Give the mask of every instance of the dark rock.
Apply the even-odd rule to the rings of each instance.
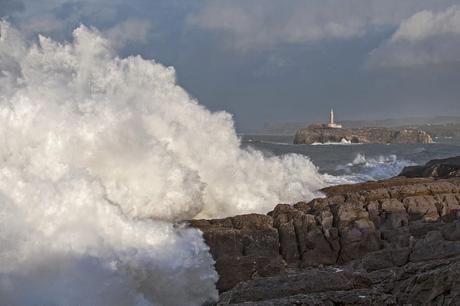
[[[410,256],[410,261],[413,262],[424,261],[436,259],[446,258],[460,254],[460,241],[446,241],[440,231],[431,231],[422,239],[417,240]]]
[[[235,286],[238,282],[256,277],[272,275],[282,273],[286,266],[279,253],[279,239],[278,232],[273,226],[273,220],[270,216],[253,214],[222,219],[212,220],[191,220],[190,225],[201,230],[213,256],[216,262],[216,268],[219,273],[220,277],[217,285],[220,290],[227,290]]]
[[[231,303],[240,303],[250,301],[258,301],[290,296],[307,293],[314,293],[328,291],[341,291],[368,288],[372,282],[360,273],[355,273],[348,271],[337,271],[322,269],[310,269],[300,273],[294,273],[284,276],[278,276],[252,281],[240,283],[233,292],[238,294],[230,294],[231,298],[226,299]],[[220,300],[226,300],[225,296]]]
[[[452,157],[452,158],[432,160],[422,166],[413,166],[405,167],[399,175],[410,178],[421,177],[443,178],[456,177],[460,177],[460,156]]]
[[[382,250],[374,252],[369,253],[364,256],[361,261],[363,268],[367,271],[373,271],[397,266],[401,266],[408,262],[408,259],[411,252],[411,248],[407,247],[403,248],[386,248]]]
[[[401,266],[395,266],[378,270],[373,272],[344,270],[337,268],[325,268],[311,269],[286,275],[252,280],[241,283],[230,291],[223,294],[220,299],[218,305],[243,305],[247,306],[276,305],[457,305],[460,300],[460,256],[448,259],[435,260],[430,262],[408,263]]]
[[[256,278],[265,277],[283,274],[286,269],[285,263],[280,256],[271,257],[250,255],[248,256],[222,256],[216,259],[215,269],[219,271],[220,277],[218,281],[217,286],[220,291],[225,291],[230,289],[242,281]]]

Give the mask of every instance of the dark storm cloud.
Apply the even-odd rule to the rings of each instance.
[[[403,1],[395,0],[381,1],[377,0],[311,1],[290,1],[288,5],[284,2],[266,0],[244,1],[234,0],[209,1],[203,9],[189,19],[189,25],[209,32],[218,33],[225,48],[230,49],[242,59],[256,53],[258,59],[249,60],[247,68],[241,67],[247,74],[234,80],[236,88],[242,93],[234,104],[242,103],[242,107],[234,107],[238,119],[245,123],[260,117],[267,121],[315,121],[323,119],[329,108],[334,106],[340,118],[372,119],[405,116],[421,116],[453,113],[460,114],[458,82],[460,78],[458,59],[460,54],[458,12],[456,1],[414,0]],[[245,105],[259,105],[252,108]],[[245,112],[237,111],[244,108]]]
[[[138,54],[175,67],[179,84],[211,110],[226,110],[234,114],[237,127],[244,131],[258,129],[264,122],[283,121],[317,121],[325,118],[330,107],[335,107],[338,119],[353,119],[452,114],[460,114],[460,91],[457,85],[460,80],[460,9],[456,5],[459,0],[294,0],[290,1],[266,0],[206,0],[200,1],[178,0],[44,0],[0,1],[0,14],[14,15],[13,21],[21,30],[32,35],[39,32],[63,40],[71,39],[72,30],[81,23],[94,26],[114,41],[121,55]]]
[[[14,0],[0,0],[0,17],[4,17],[16,12],[21,11],[24,9],[24,4],[22,1]]]

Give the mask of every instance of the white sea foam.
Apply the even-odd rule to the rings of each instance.
[[[82,26],[75,30],[73,42],[61,43],[40,36],[37,44],[30,43],[6,22],[0,22],[0,305],[198,305],[216,298],[215,282],[217,278],[208,249],[198,231],[173,225],[175,221],[197,217],[212,217],[251,212],[266,212],[278,202],[292,202],[311,199],[317,189],[324,186],[323,178],[309,160],[299,155],[266,158],[258,151],[240,149],[239,140],[235,133],[231,116],[225,112],[211,113],[192,99],[175,83],[175,70],[139,57],[118,58],[112,51],[111,43],[94,30]]]
[[[381,155],[374,157],[366,157],[364,154],[358,153],[355,157],[352,162],[338,166],[336,170],[344,172],[346,174],[337,176],[325,175],[325,179],[328,184],[334,185],[378,180],[390,178],[398,175],[404,167],[414,165],[416,164],[409,160],[403,159],[399,159],[396,155],[392,154],[385,156]]]
[[[352,143],[351,141],[344,138],[342,138],[340,142],[327,142],[323,143],[317,142],[312,143],[311,145],[344,145],[359,145],[362,143]]]

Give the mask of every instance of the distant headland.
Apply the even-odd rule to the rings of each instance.
[[[350,128],[345,128],[334,121],[334,113],[332,109],[331,110],[328,124],[315,124],[311,125],[306,128],[301,128],[296,131],[294,138],[294,144],[330,143],[346,142],[347,143],[363,143],[367,144],[371,143],[384,144],[406,144],[433,143],[432,137],[426,132],[422,130],[414,128],[406,128],[398,129],[394,128],[376,127]]]

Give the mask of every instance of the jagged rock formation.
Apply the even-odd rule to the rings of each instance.
[[[441,180],[396,178],[390,180],[332,187],[323,190],[327,197],[293,205],[280,204],[267,215],[252,214],[217,220],[193,220],[191,225],[202,230],[216,262],[216,268],[220,276],[218,287],[221,292],[228,291],[221,296],[220,305],[250,302],[244,305],[314,305],[425,304],[454,305],[460,298],[460,177]]]
[[[439,178],[460,177],[460,156],[444,159],[432,160],[422,166],[413,166],[405,167],[399,175],[402,176],[411,178],[416,177],[428,177]]]
[[[371,271],[351,266],[338,267],[309,268],[288,274],[242,282],[232,290],[221,295],[218,305],[272,306],[311,305],[434,305],[459,305],[460,297],[460,255],[451,258],[437,259],[420,262],[409,262],[403,265]]]
[[[386,143],[400,144],[433,143],[432,137],[427,133],[421,130],[415,129],[402,129],[398,130],[392,129],[375,127],[369,128],[343,128],[337,129],[324,127],[323,125],[312,125],[308,127],[296,131],[294,139],[294,144],[308,144],[319,143],[338,142],[345,141],[353,143],[375,143],[388,144]]]

